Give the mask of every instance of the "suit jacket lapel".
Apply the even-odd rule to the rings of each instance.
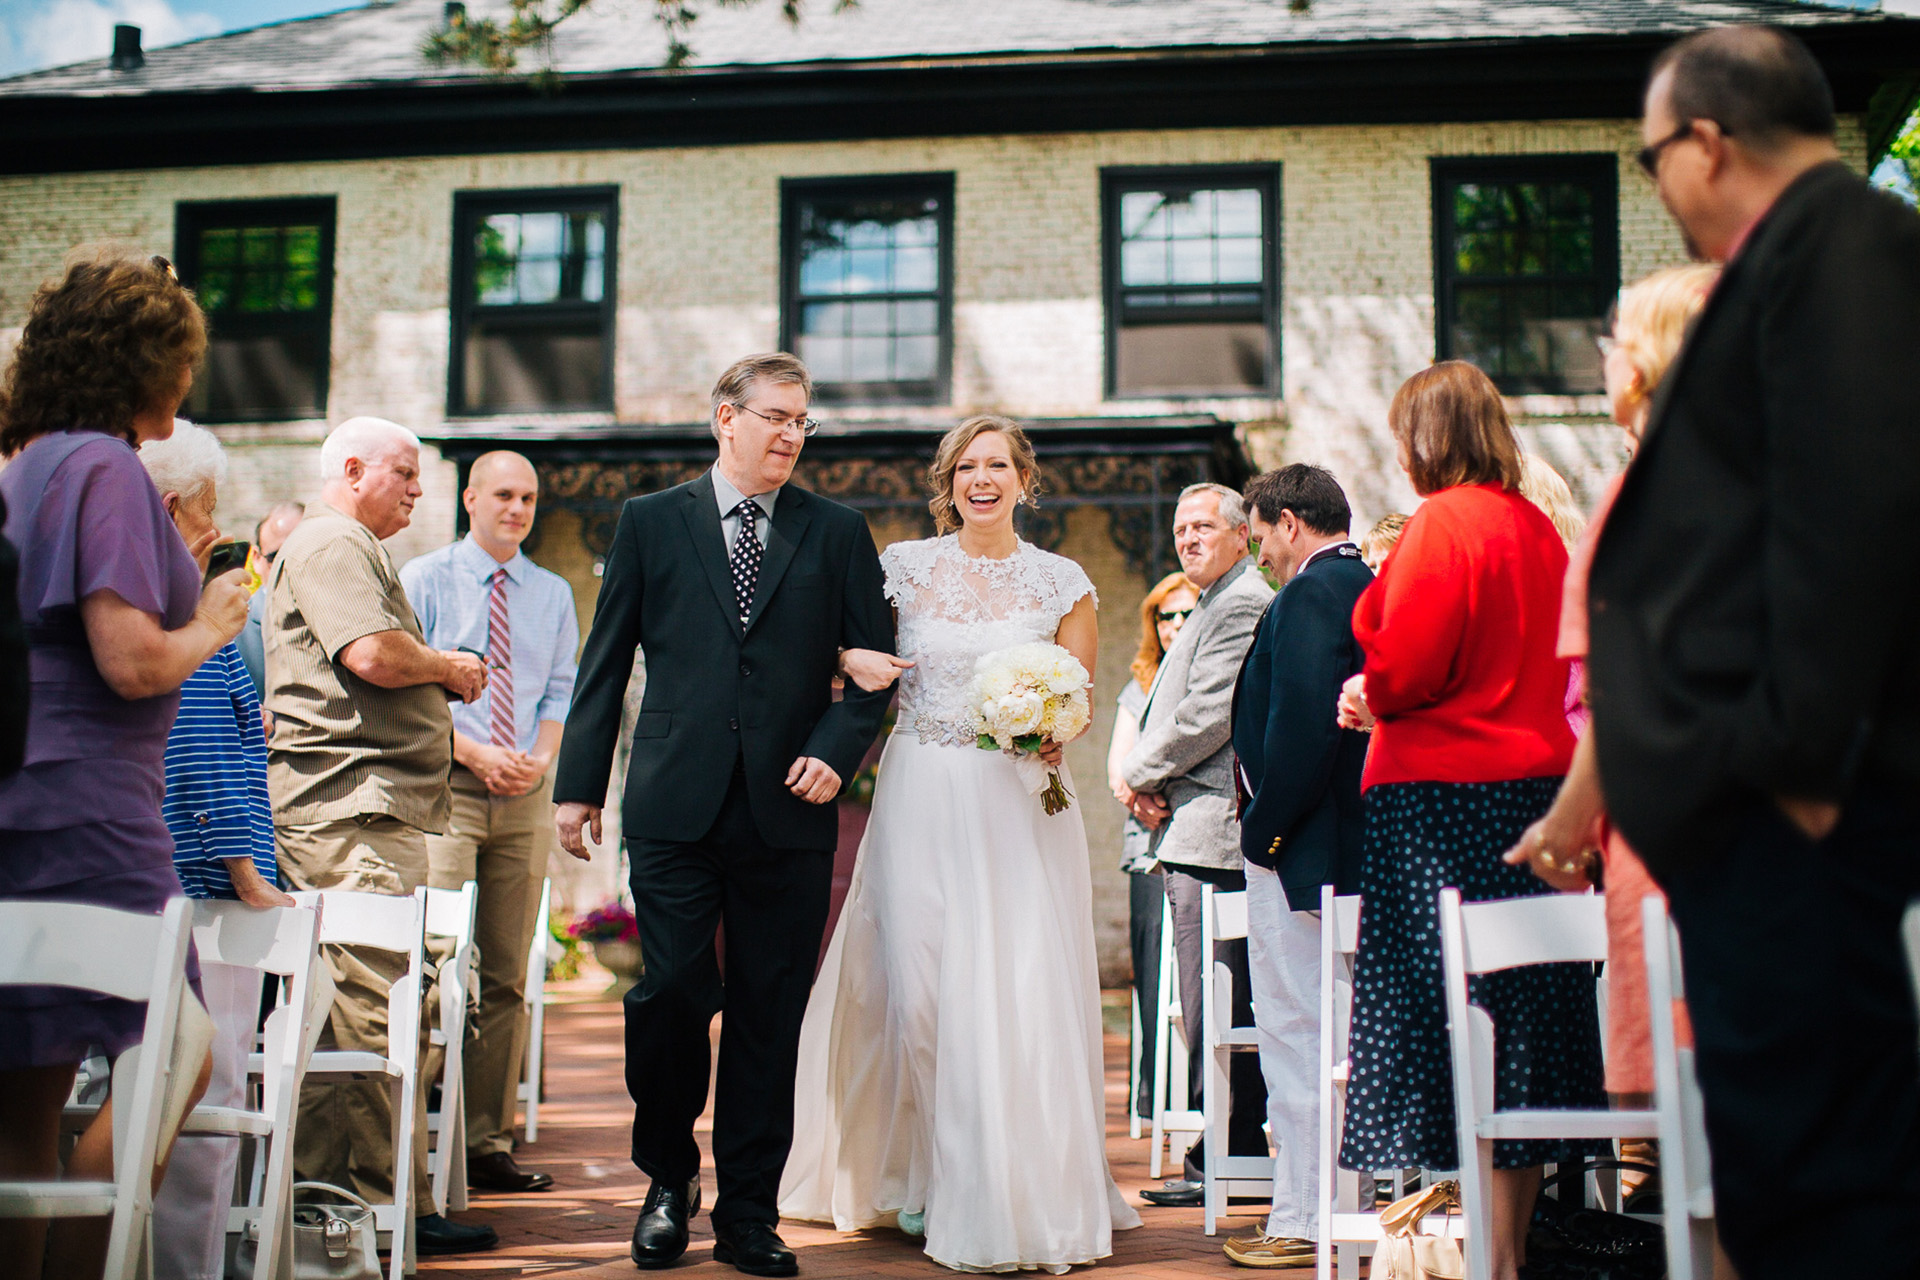
[[[721,611],[738,639],[744,636],[733,586],[730,564],[726,552],[724,535],[710,474],[704,474],[689,484],[683,514],[688,526],[696,556],[705,573]]]
[[[790,484],[781,489],[772,519],[767,546],[759,571],[747,631],[757,625],[780,582],[792,564],[795,553],[810,520],[805,492]]]

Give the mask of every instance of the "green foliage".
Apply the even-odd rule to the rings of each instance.
[[[470,17],[461,8],[451,11],[446,26],[428,35],[421,52],[434,65],[472,65],[503,76],[519,69],[520,54],[536,49],[543,55],[543,65],[532,79],[549,84],[556,78],[551,60],[553,35],[559,26],[588,6],[593,0],[509,0],[510,12],[506,20]],[[743,8],[760,0],[627,0],[637,4],[651,4],[653,16],[668,37],[667,69],[684,67],[693,55],[689,39],[703,4]],[[778,0],[787,22],[798,25],[805,0]],[[835,11],[853,7],[857,0],[836,0]]]
[[[1910,182],[1915,189],[1920,189],[1920,108],[1909,117],[1901,132],[1889,148],[1888,154],[1906,169]]]

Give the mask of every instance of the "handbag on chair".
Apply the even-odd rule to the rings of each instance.
[[[1379,1223],[1383,1238],[1374,1255],[1370,1274],[1374,1280],[1464,1280],[1466,1272],[1461,1242],[1451,1234],[1435,1236],[1421,1233],[1419,1229],[1423,1217],[1444,1207],[1449,1216],[1458,1206],[1458,1184],[1453,1181],[1441,1181],[1401,1199],[1379,1212]]]
[[[298,1182],[292,1188],[296,1203],[291,1218],[292,1274],[283,1280],[381,1280],[382,1273],[377,1256],[375,1223],[372,1206],[350,1191],[321,1182]],[[251,1280],[259,1273],[257,1221],[250,1221],[236,1251],[234,1270],[238,1280]],[[333,1202],[299,1203],[302,1191],[324,1193]]]

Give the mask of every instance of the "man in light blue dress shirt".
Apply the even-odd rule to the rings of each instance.
[[[550,1174],[522,1172],[511,1155],[517,1085],[527,1032],[523,1009],[527,955],[554,834],[549,770],[558,751],[575,679],[579,632],[572,589],[562,577],[536,565],[519,550],[534,525],[538,483],[535,469],[521,454],[497,450],[474,460],[462,499],[471,530],[464,539],[406,563],[399,575],[430,647],[485,655],[489,690],[473,704],[454,703],[454,764],[451,781],[452,817],[445,835],[427,837],[432,887],[458,889],[468,878],[478,882],[476,937],[480,951],[481,999],[465,1055],[468,1179],[473,1188],[507,1192],[541,1191],[552,1185]]]

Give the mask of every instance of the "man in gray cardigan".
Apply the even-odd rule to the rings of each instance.
[[[1249,534],[1243,498],[1225,485],[1199,484],[1184,489],[1176,509],[1173,536],[1183,570],[1200,593],[1199,602],[1161,663],[1143,716],[1140,738],[1121,766],[1128,807],[1153,833],[1152,851],[1162,864],[1173,921],[1183,1017],[1188,1039],[1191,1106],[1199,1110],[1206,1062],[1200,991],[1211,965],[1204,952],[1200,904],[1203,884],[1229,891],[1245,890],[1233,777],[1231,702],[1236,679],[1262,614],[1274,594],[1247,556]],[[1260,1067],[1253,1054],[1236,1054],[1230,1078],[1229,1155],[1265,1155],[1268,1150],[1262,1128],[1266,1102]],[[1183,1178],[1141,1192],[1149,1202],[1164,1205],[1199,1205],[1204,1138],[1187,1153]],[[1246,943],[1220,943],[1213,956],[1229,965],[1234,981],[1233,1017],[1236,1024],[1252,1024]]]

